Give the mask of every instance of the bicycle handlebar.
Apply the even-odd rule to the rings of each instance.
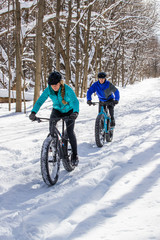
[[[63,135],[63,137],[66,141],[67,140],[69,139],[65,139],[64,136],[64,120],[71,119],[70,116],[66,116],[64,117],[55,118],[53,119],[60,120],[62,119],[63,120],[62,125],[62,134],[60,132],[58,129],[57,127],[56,129],[56,125],[54,130],[54,131],[56,131],[54,132],[62,138]],[[34,121],[37,121],[39,123],[44,121],[48,121],[51,119],[49,118],[37,117],[36,116]]]
[[[35,121],[39,122],[39,123],[44,121],[42,120],[46,121],[49,121],[51,119],[47,118],[37,117],[35,117]]]
[[[91,105],[95,106],[96,105],[100,103],[98,102],[91,102]]]
[[[40,123],[40,122],[49,121],[50,119],[50,118],[36,117],[35,120],[36,121]],[[71,119],[70,116],[66,116],[62,117],[58,117],[53,119],[60,120],[63,119],[61,120],[66,120]]]
[[[108,101],[104,102],[100,101],[98,102],[91,102],[91,105],[96,106],[94,105],[100,104],[102,106],[114,106],[114,102],[112,101],[113,102]]]

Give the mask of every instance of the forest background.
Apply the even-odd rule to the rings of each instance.
[[[145,78],[156,77],[160,77],[160,65],[159,61],[160,49],[160,45],[157,30],[159,25],[158,8],[157,2],[153,0],[65,0],[58,0],[54,1],[50,0],[0,0],[0,89],[7,89],[8,93],[9,110],[11,110],[11,92],[16,90],[16,112],[22,112],[22,98],[25,104],[25,92],[34,91],[34,104],[40,94],[47,86],[47,82],[48,74],[54,70],[60,71],[66,84],[69,84],[74,90],[77,96],[82,98],[86,96],[87,88],[96,80],[98,71],[105,71],[109,80],[115,85],[124,87],[128,84],[132,84],[136,81],[140,81]]]

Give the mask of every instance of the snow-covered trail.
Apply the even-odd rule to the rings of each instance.
[[[116,125],[113,143],[106,143],[103,148],[96,148],[94,137],[94,127],[97,110],[96,106],[88,106],[85,99],[80,99],[80,114],[77,120],[75,129],[78,141],[78,147],[80,159],[80,164],[74,172],[67,173],[62,166],[58,182],[54,187],[47,187],[43,182],[41,177],[39,160],[41,145],[48,132],[48,123],[29,122],[28,115],[33,103],[27,103],[27,115],[12,112],[8,113],[7,104],[0,104],[0,126],[1,130],[0,145],[0,227],[0,240],[74,240],[90,239],[119,240],[130,239],[137,240],[160,239],[159,223],[160,219],[159,205],[160,201],[159,189],[160,185],[160,143],[159,139],[160,133],[160,79],[150,79],[120,90],[121,98],[119,105],[115,107]],[[48,117],[50,113],[50,101],[46,101],[38,115]]]

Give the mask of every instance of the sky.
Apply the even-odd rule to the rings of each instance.
[[[97,106],[88,106],[85,99],[80,99],[80,114],[76,121],[75,130],[78,142],[79,164],[75,170],[69,173],[65,171],[62,164],[57,185],[49,187],[43,182],[40,170],[40,154],[42,144],[48,133],[48,123],[31,122],[28,117],[32,106],[32,101],[27,102],[27,113],[15,113],[15,104],[12,104],[12,109],[9,113],[7,104],[0,104],[0,127],[1,131],[0,142],[0,240],[116,240],[160,240],[160,234],[160,196],[159,192],[160,186],[160,106],[159,102],[160,92],[160,79],[148,79],[125,88],[119,87],[121,99],[119,103],[115,108],[116,128],[115,126],[113,141],[105,144],[102,148],[98,148],[95,143],[94,132],[95,119],[98,111]],[[37,115],[49,118],[52,106],[51,101],[47,100]],[[61,128],[60,122],[57,127]],[[93,100],[97,100],[96,95]]]

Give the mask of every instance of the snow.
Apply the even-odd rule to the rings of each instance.
[[[88,106],[85,99],[80,99],[80,113],[76,123],[75,129],[77,137],[80,161],[79,165],[74,171],[69,173],[65,171],[61,164],[59,179],[56,185],[49,187],[43,182],[40,171],[40,159],[41,146],[48,132],[48,123],[31,122],[28,118],[33,102],[27,102],[27,114],[15,113],[15,103],[12,104],[12,111],[8,112],[8,104],[0,104],[0,124],[1,128],[0,145],[0,240],[114,240],[160,240],[160,212],[159,208],[160,202],[160,143],[159,139],[160,133],[160,79],[146,79],[145,81],[128,86],[124,89],[120,88],[121,98],[119,105],[115,107],[116,124],[113,142],[107,143],[101,148],[96,147],[94,136],[94,126],[97,113],[97,106]],[[49,117],[52,105],[49,99],[42,107],[37,115]]]

